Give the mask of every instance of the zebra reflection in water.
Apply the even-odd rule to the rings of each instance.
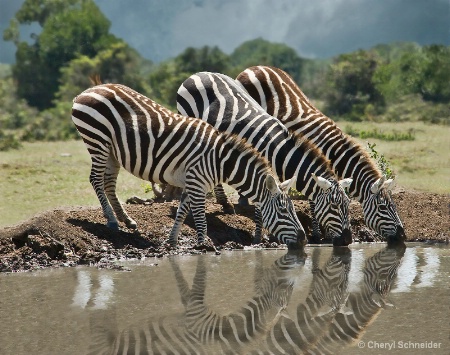
[[[92,313],[91,324],[92,341],[89,350],[89,354],[155,354],[168,353],[191,354],[204,354],[219,353],[230,354],[241,353],[247,344],[265,335],[268,329],[285,315],[285,311],[292,294],[295,276],[304,265],[306,256],[303,251],[290,251],[277,260],[268,268],[263,267],[263,256],[261,251],[255,253],[256,261],[254,282],[255,294],[240,310],[226,315],[220,315],[205,303],[205,291],[207,279],[207,268],[205,264],[205,256],[199,256],[192,286],[190,289],[175,258],[171,258],[170,262],[175,275],[176,283],[185,312],[175,325],[169,318],[149,319],[146,323],[119,331],[111,317],[111,311],[97,311]]]
[[[314,248],[311,258],[312,264],[312,279],[306,300],[297,306],[295,318],[286,317],[280,318],[276,324],[271,328],[266,337],[259,345],[258,349],[250,353],[253,354],[300,354],[309,350],[326,333],[337,313],[347,314],[352,312],[345,308],[348,296],[348,284],[351,261],[351,250],[347,247],[334,247],[332,254],[323,267],[319,269],[319,261],[322,248]]]
[[[366,329],[377,317],[382,309],[393,305],[388,301],[388,297],[406,248],[405,244],[401,243],[397,245],[390,245],[367,259],[363,271],[363,282],[359,291],[353,292],[347,292],[349,271],[348,260],[342,260],[342,275],[327,272],[327,268],[338,265],[333,260],[336,256],[332,256],[320,273],[313,271],[312,289],[305,303],[299,304],[297,310],[296,319],[283,318],[279,320],[258,350],[250,354],[334,354],[361,338]],[[334,274],[334,277],[327,277]]]
[[[390,245],[364,260],[357,272],[362,276],[356,288],[350,274],[350,266],[354,267],[360,251],[347,248],[334,248],[334,252],[321,268],[319,262],[322,248],[313,248],[307,270],[311,264],[312,279],[306,300],[295,299],[293,291],[295,277],[302,272],[305,256],[288,253],[264,269],[262,259],[264,252],[256,252],[254,284],[254,296],[241,309],[226,316],[219,315],[205,302],[205,290],[207,279],[207,268],[204,257],[199,257],[193,284],[190,288],[174,258],[171,262],[185,312],[175,328],[165,317],[150,320],[145,324],[121,331],[103,326],[92,328],[93,340],[90,354],[143,353],[162,353],[167,352],[187,354],[267,354],[336,353],[360,340],[364,333],[384,309],[393,306],[388,297],[391,292],[404,292],[405,286],[396,279],[403,268],[412,266],[407,257],[420,266],[420,281],[418,272],[408,282],[409,287],[423,287],[434,280],[425,274],[428,267],[426,262],[420,263],[414,248],[407,249],[403,243],[397,246]],[[98,315],[110,313],[110,309],[93,312]],[[148,340],[149,344],[145,351],[141,349]],[[309,286],[300,284],[301,288]]]

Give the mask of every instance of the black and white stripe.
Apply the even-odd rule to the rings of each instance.
[[[302,250],[288,252],[268,267],[263,267],[262,253],[257,251],[255,255],[255,295],[239,309],[226,315],[222,315],[214,311],[214,305],[210,306],[205,302],[205,292],[208,279],[207,274],[206,255],[197,256],[197,265],[191,288],[186,280],[175,258],[169,258],[174,272],[176,283],[185,312],[177,317],[165,316],[158,319],[151,318],[137,325],[119,331],[109,310],[94,311],[91,318],[92,339],[89,345],[89,354],[234,354],[239,353],[257,339],[264,336],[267,331],[283,314],[292,294],[293,286],[292,276],[297,274],[304,265],[306,256]]]
[[[348,213],[349,200],[343,188],[351,183],[351,179],[345,179],[338,183],[329,162],[314,145],[307,140],[298,135],[292,134],[275,118],[269,115],[235,81],[227,76],[216,73],[202,72],[193,75],[183,82],[178,91],[177,100],[178,111],[183,114],[200,118],[209,123],[222,132],[229,132],[245,139],[268,159],[281,180],[294,177],[296,181],[296,189],[315,203],[315,210],[317,218],[325,228],[328,237],[333,238],[334,245],[346,245],[352,243]]]
[[[194,218],[199,243],[203,242],[206,235],[205,200],[206,193],[214,188],[217,184],[226,183],[254,201],[262,220],[263,225],[283,242],[296,244],[303,243],[305,234],[290,200],[286,194],[292,181],[286,181],[280,184],[272,175],[268,162],[255,149],[233,135],[220,133],[210,125],[196,118],[184,117],[172,112],[137,92],[125,86],[117,84],[106,84],[93,87],[83,92],[74,99],[72,111],[72,119],[86,145],[91,156],[92,164],[90,181],[101,204],[108,226],[118,229],[118,220],[125,223],[128,228],[136,228],[136,222],[127,215],[116,195],[116,180],[121,166],[134,175],[145,180],[182,187],[184,190],[170,236],[169,242],[175,247],[181,226],[190,208]]]
[[[348,280],[351,258],[351,251],[347,248],[338,247],[333,249],[332,255],[322,268],[319,267],[319,259],[321,250],[317,248],[312,252],[312,279],[307,299],[298,305],[294,317],[287,317],[279,318],[278,322],[269,330],[264,340],[260,344],[259,349],[251,352],[251,354],[300,354],[307,353],[327,332],[336,314],[343,313],[350,313],[345,308],[348,296]]]
[[[308,353],[315,354],[335,354],[348,345],[353,344],[362,337],[368,327],[378,316],[385,307],[394,307],[387,299],[396,278],[398,270],[407,247],[401,242],[389,245],[384,249],[367,259],[363,272],[363,283],[360,291],[350,293],[348,297],[347,304],[352,313],[340,313],[336,315],[328,331],[316,344]]]
[[[398,215],[395,204],[391,196],[393,185],[393,179],[386,180],[367,153],[355,142],[341,131],[333,121],[313,106],[291,77],[285,72],[278,68],[263,66],[255,66],[247,69],[238,75],[237,80],[260,105],[271,115],[278,118],[291,132],[298,133],[315,143],[330,160],[337,174],[341,178],[353,177],[353,182],[349,188],[350,194],[362,203],[366,225],[385,238],[404,239],[404,231],[402,223]]]

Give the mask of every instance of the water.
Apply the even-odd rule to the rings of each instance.
[[[30,273],[0,275],[0,354],[99,354],[114,347],[114,340],[120,349],[131,349],[151,337],[154,353],[162,353],[166,350],[185,349],[187,353],[215,354],[220,353],[251,354],[258,350],[274,353],[292,354],[299,351],[383,354],[448,354],[450,349],[449,332],[449,312],[450,248],[410,244],[404,249],[391,249],[382,244],[370,245],[353,245],[349,248],[307,247],[303,253],[292,255],[283,250],[224,252],[221,256],[209,255],[155,259],[124,264],[132,271],[124,272],[83,267],[49,270]],[[259,332],[245,331],[245,322],[255,325]],[[219,330],[219,320],[223,324],[222,335],[212,339]],[[202,338],[202,332],[208,332],[210,338]]]

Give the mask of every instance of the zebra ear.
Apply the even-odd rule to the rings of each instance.
[[[340,186],[345,189],[349,187],[353,181],[353,179],[349,178],[345,178],[347,179],[343,179],[339,181]]]
[[[280,184],[280,187],[281,191],[287,193],[291,187],[292,188],[295,184],[296,180],[296,177],[292,177],[292,178],[287,180]]]
[[[268,174],[266,177],[266,186],[269,191],[273,194],[281,192],[280,191],[280,190],[277,183],[275,179],[272,175]]]
[[[383,186],[388,190],[386,191],[392,191],[396,184],[394,180],[394,178],[386,180]]]
[[[327,179],[326,179],[319,176],[316,176],[313,172],[312,175],[313,178],[317,183],[320,188],[324,190],[327,190],[332,187],[331,181],[330,183]]]
[[[385,180],[385,176],[384,175],[376,181],[371,187],[371,192],[375,194],[378,193]]]

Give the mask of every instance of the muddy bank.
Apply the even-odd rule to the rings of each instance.
[[[138,230],[129,230],[122,226],[120,230],[114,231],[107,228],[100,208],[80,208],[46,211],[21,224],[0,229],[0,272],[8,272],[34,270],[46,267],[65,267],[86,264],[109,268],[117,268],[113,261],[130,258],[162,257],[172,253],[200,253],[194,248],[196,239],[193,219],[189,215],[182,228],[176,252],[169,249],[167,243],[168,234],[173,224],[178,201],[158,203],[154,202],[146,205],[136,204],[125,204],[128,214],[138,223]],[[449,242],[449,196],[398,189],[394,196],[409,241]],[[214,244],[222,249],[241,249],[251,244],[254,227],[253,216],[254,208],[236,206],[236,215],[224,215],[219,205],[215,204],[213,199],[209,199],[206,205],[208,234]],[[380,241],[364,224],[361,207],[358,203],[352,202],[350,208],[352,230],[354,243]],[[300,221],[309,233],[311,226],[307,201],[298,200],[294,202]],[[275,239],[269,238],[257,247],[266,248],[280,247]]]

